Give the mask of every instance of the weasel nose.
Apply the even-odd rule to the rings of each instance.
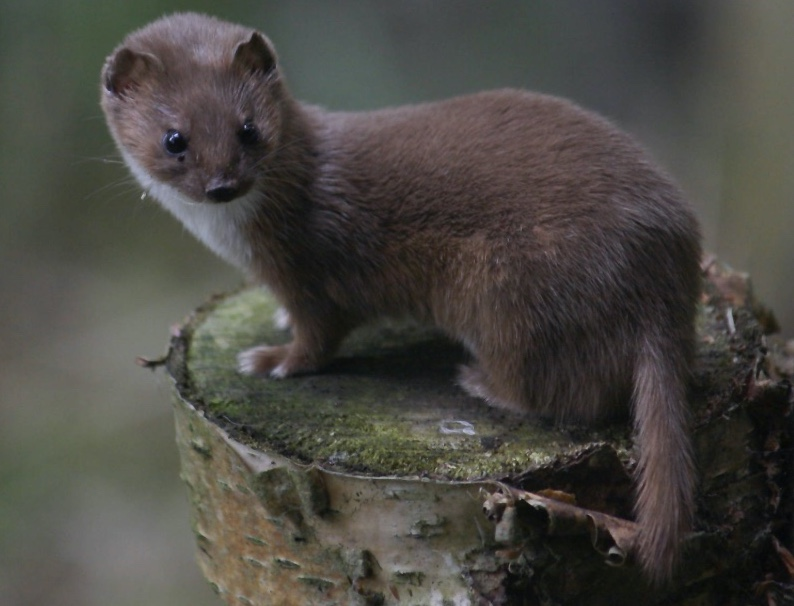
[[[208,188],[205,193],[209,199],[216,202],[229,202],[238,196],[239,192],[239,188],[234,186],[224,185],[220,185],[220,186]]]

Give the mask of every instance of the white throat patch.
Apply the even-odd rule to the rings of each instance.
[[[157,181],[138,163],[129,154],[122,150],[122,154],[126,163],[147,194],[151,195],[166,209],[170,212],[196,237],[221,258],[243,270],[247,270],[251,264],[252,257],[251,248],[244,231],[246,224],[254,215],[257,202],[261,202],[261,194],[254,190],[242,197],[226,203],[208,203],[195,202],[168,184]]]

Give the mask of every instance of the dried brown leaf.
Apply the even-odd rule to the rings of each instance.
[[[773,544],[787,571],[790,579],[794,579],[794,556],[785,546],[781,545],[777,538],[773,537]]]

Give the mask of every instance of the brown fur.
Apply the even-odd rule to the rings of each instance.
[[[244,371],[279,377],[314,371],[330,359],[349,330],[378,317],[410,315],[435,324],[466,345],[476,361],[460,373],[464,389],[498,406],[562,419],[592,421],[632,405],[639,454],[636,516],[642,529],[638,557],[652,581],[666,581],[673,571],[679,540],[691,525],[695,479],[687,423],[686,383],[693,352],[695,306],[699,290],[699,236],[697,222],[681,194],[632,139],[601,118],[558,98],[511,90],[487,92],[441,102],[362,113],[335,113],[298,103],[287,92],[270,42],[250,29],[191,14],[170,16],[130,35],[108,60],[103,73],[102,104],[115,139],[140,181],[208,245],[270,287],[289,314],[294,340],[286,346],[256,348],[240,355]],[[171,128],[184,133],[190,142],[181,159],[163,151],[163,135]],[[254,145],[241,145],[239,131],[245,121],[255,122],[262,138]],[[232,201],[220,204],[209,199],[219,183],[235,194]]]

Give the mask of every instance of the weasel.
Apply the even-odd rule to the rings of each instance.
[[[498,90],[429,103],[365,112],[333,112],[299,102],[289,94],[271,41],[258,31],[197,14],[174,14],[131,33],[107,60],[102,71],[101,102],[110,130],[129,169],[145,189],[213,251],[269,287],[286,312],[294,340],[287,345],[255,347],[239,355],[240,372],[278,378],[313,372],[327,363],[350,330],[380,316],[412,316],[440,327],[469,350],[474,361],[460,370],[459,385],[492,405],[557,419],[589,422],[631,407],[638,453],[635,511],[639,527],[638,560],[652,582],[666,582],[673,573],[680,540],[692,525],[695,475],[688,425],[687,388],[694,347],[696,303],[700,286],[700,238],[697,220],[679,190],[633,139],[601,117],[556,97],[515,90]]]

